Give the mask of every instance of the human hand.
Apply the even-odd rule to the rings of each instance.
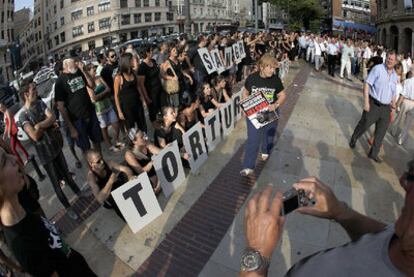
[[[260,252],[263,257],[271,257],[282,232],[285,219],[280,216],[280,212],[282,203],[282,193],[277,192],[270,205],[269,200],[272,193],[272,187],[269,186],[261,192],[255,194],[248,202],[245,213],[245,230],[247,246]]]
[[[70,131],[71,137],[75,140],[77,140],[79,137],[79,135],[76,129],[75,128],[71,128]]]
[[[120,120],[125,120],[125,118],[122,112],[120,112],[119,111],[118,116]]]
[[[79,69],[83,72],[85,64],[84,66],[84,63],[81,61],[79,61],[77,64]]]
[[[303,189],[307,194],[308,198],[316,200],[314,205],[303,207],[298,208],[297,211],[303,214],[311,215],[317,217],[331,219],[337,219],[342,210],[344,206],[336,197],[331,188],[315,177],[308,177],[300,181],[292,186],[296,189]]]
[[[369,112],[370,110],[370,106],[369,102],[366,102],[364,105],[364,111]]]
[[[35,130],[39,130],[40,128],[39,124],[35,124],[34,127]]]
[[[117,180],[119,172],[112,172],[110,176],[109,180],[111,183],[115,183]]]

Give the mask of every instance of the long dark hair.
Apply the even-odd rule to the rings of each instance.
[[[119,69],[119,73],[122,74],[130,74],[132,71],[131,63],[133,56],[131,53],[123,53],[120,58]]]

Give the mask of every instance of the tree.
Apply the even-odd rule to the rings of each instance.
[[[279,7],[288,12],[289,17],[289,21],[296,22],[301,22],[304,28],[309,30],[311,21],[322,19],[321,18],[323,15],[323,11],[321,6],[319,0],[271,0],[271,3]]]

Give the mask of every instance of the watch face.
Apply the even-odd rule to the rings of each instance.
[[[254,271],[258,269],[260,267],[261,263],[261,257],[258,251],[250,251],[243,255],[241,262],[242,268],[247,271]]]

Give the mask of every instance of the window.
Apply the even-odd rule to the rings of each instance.
[[[144,0],[143,4],[144,2],[143,6],[145,7],[149,7],[149,0]]]
[[[99,28],[100,30],[107,29],[109,28],[111,23],[110,21],[110,17],[106,18],[99,20]]]
[[[104,3],[100,3],[98,6],[98,12],[104,12],[110,9],[110,2],[106,2]]]
[[[135,0],[135,7],[141,7],[141,0]]]
[[[167,21],[173,21],[174,20],[173,15],[173,13],[167,12]]]
[[[141,14],[134,14],[134,23],[136,24],[137,23],[141,23]]]
[[[83,25],[75,27],[73,27],[72,32],[73,39],[74,38],[78,36],[83,35]]]
[[[54,6],[54,14],[58,13],[57,12],[57,8],[55,4]]]
[[[88,7],[87,8],[87,16],[92,16],[94,13],[94,7],[92,6]]]
[[[123,8],[127,8],[128,6],[128,0],[120,0],[120,7]]]
[[[160,0],[155,0],[155,6],[158,7],[160,6]]]
[[[83,13],[81,8],[80,10],[74,11],[71,13],[71,17],[72,21],[73,21],[77,20],[81,18]]]
[[[123,16],[122,14],[121,21],[121,25],[129,25],[130,23],[130,14],[124,14]]]
[[[65,42],[65,32],[61,32],[63,33],[60,33],[60,39],[62,43]]]
[[[61,17],[60,19],[61,25],[62,27],[65,23],[64,17]]]
[[[57,26],[57,22],[55,20],[54,25],[54,30],[56,31],[58,27]]]
[[[160,12],[156,12],[154,16],[154,21],[160,21],[161,19],[161,13]]]
[[[89,41],[88,44],[88,48],[89,50],[94,49],[95,49],[95,40],[91,41]]]
[[[55,41],[55,46],[58,46],[59,44],[59,36],[57,35],[54,37]]]
[[[89,22],[88,25],[88,33],[94,32],[95,30],[94,26],[94,22]]]
[[[60,9],[63,9],[64,7],[64,0],[60,0]]]
[[[145,22],[151,22],[152,18],[152,13],[145,13]]]

